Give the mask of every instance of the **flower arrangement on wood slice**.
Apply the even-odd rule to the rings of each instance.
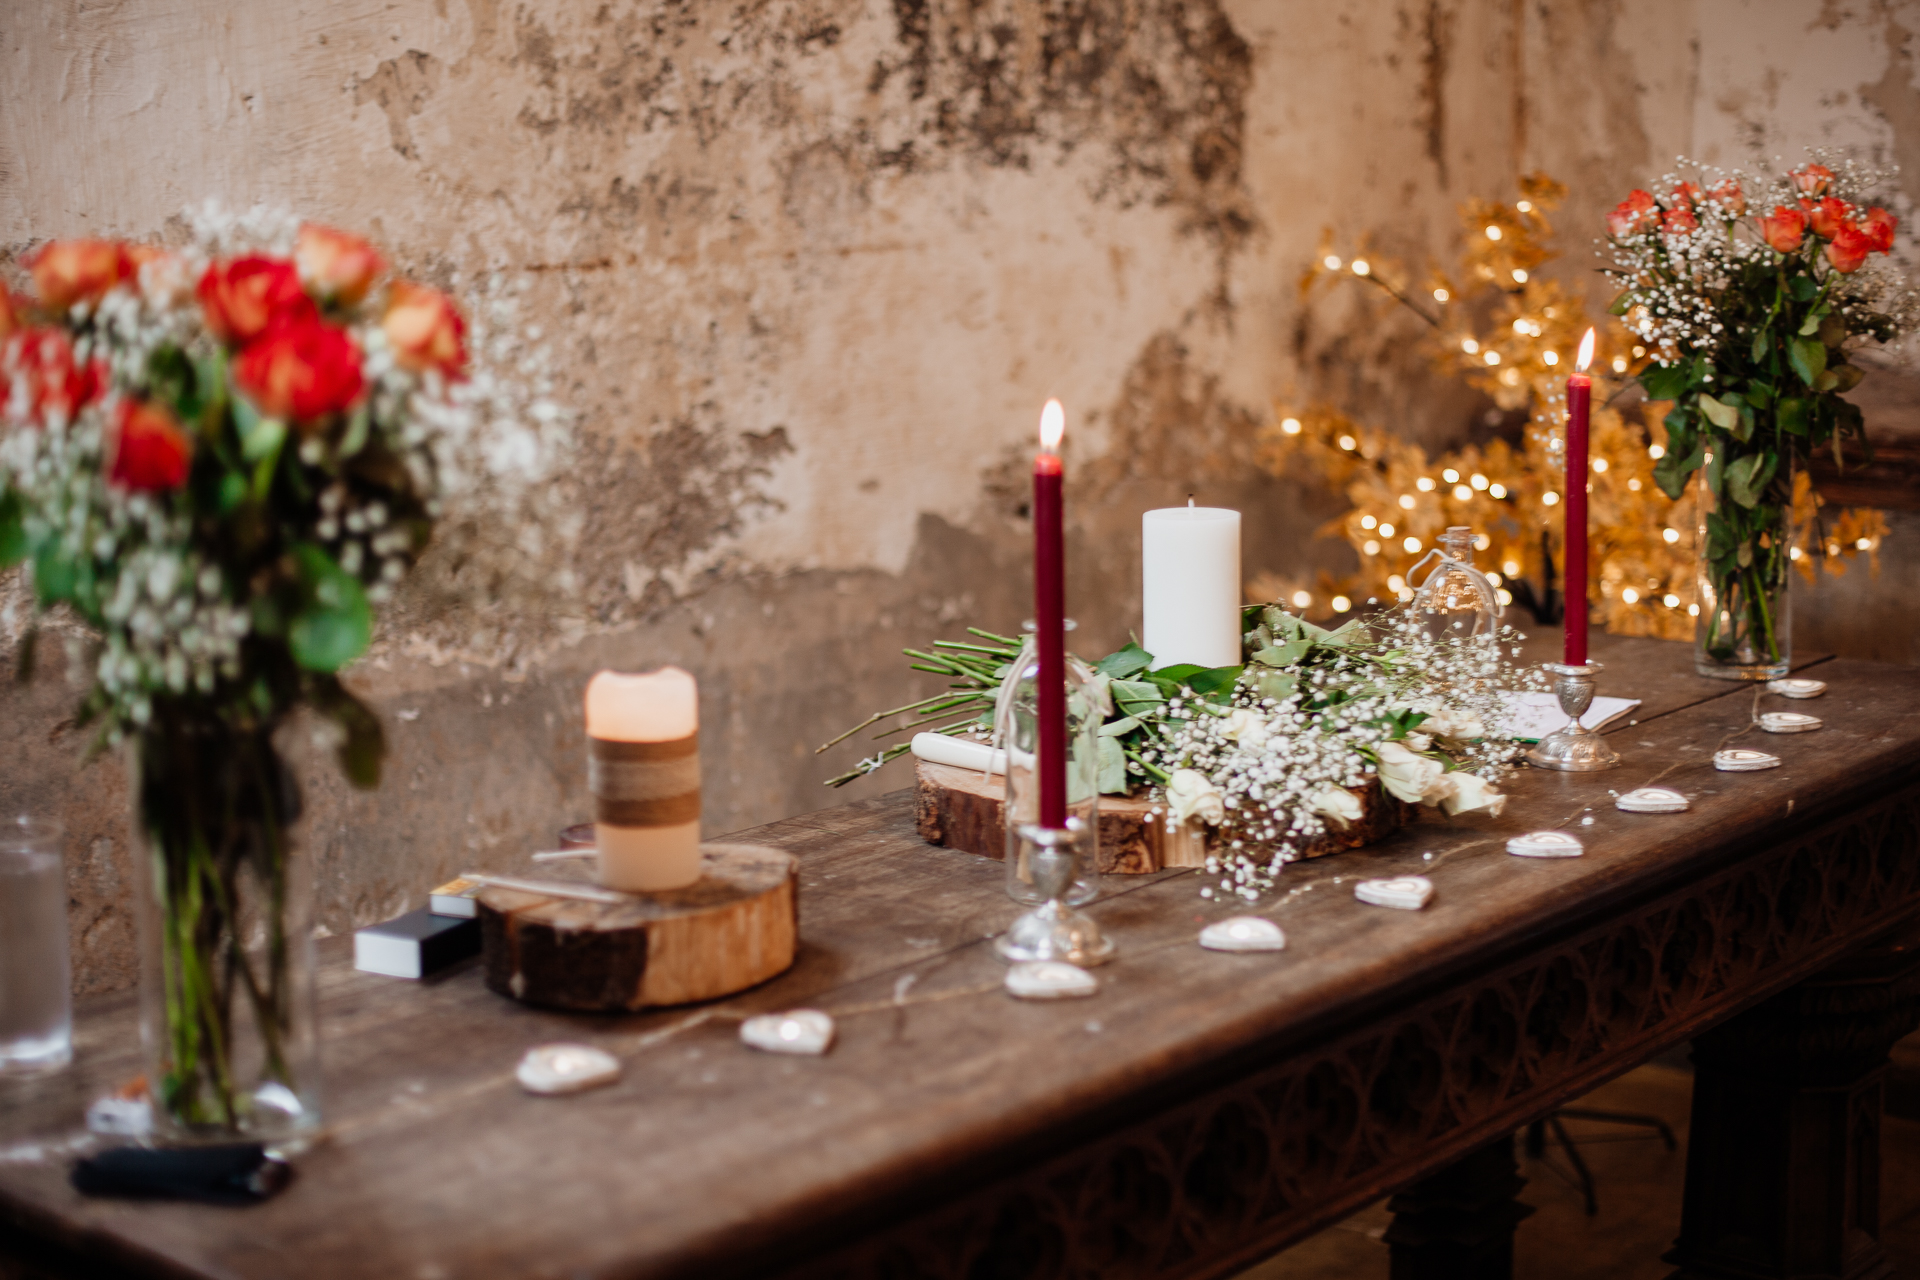
[[[475,446],[487,388],[468,381],[464,318],[445,293],[388,275],[382,256],[360,237],[262,210],[236,219],[210,209],[194,216],[192,242],[173,248],[103,241],[54,241],[30,255],[31,297],[0,296],[0,567],[26,562],[38,608],[70,610],[99,640],[81,719],[99,724],[98,745],[131,740],[137,846],[145,849],[157,936],[146,946],[159,967],[152,1002],[156,1127],[161,1136],[286,1135],[316,1123],[311,1057],[310,965],[289,865],[299,791],[272,738],[296,706],[307,705],[338,724],[339,762],[354,785],[376,786],[384,747],[379,721],[336,674],[369,646],[374,612],[428,544],[454,454]]]
[[[1359,557],[1357,574],[1302,583],[1269,576],[1251,584],[1254,596],[1285,600],[1311,617],[1327,618],[1370,598],[1409,598],[1405,574],[1448,526],[1469,525],[1481,531],[1477,548],[1505,603],[1519,603],[1542,621],[1557,621],[1564,594],[1559,572],[1565,475],[1564,388],[1573,352],[1589,322],[1580,298],[1537,273],[1554,256],[1550,215],[1565,189],[1543,174],[1522,180],[1520,196],[1512,205],[1471,199],[1460,206],[1465,250],[1455,273],[1431,269],[1423,277],[1364,249],[1346,259],[1329,243],[1302,281],[1302,291],[1359,284],[1377,288],[1422,321],[1434,366],[1486,393],[1502,408],[1529,414],[1517,448],[1501,439],[1432,456],[1393,432],[1356,422],[1332,407],[1275,404],[1274,423],[1262,432],[1262,460],[1273,474],[1306,474],[1342,492],[1353,507],[1320,531],[1346,541]],[[1614,633],[1686,640],[1693,632],[1695,515],[1690,492],[1670,498],[1655,480],[1655,468],[1668,453],[1662,406],[1620,406],[1649,348],[1623,328],[1602,328],[1591,425],[1590,560],[1594,568],[1590,607]],[[1818,566],[1836,574],[1858,552],[1876,554],[1887,525],[1876,510],[1847,510],[1829,518],[1804,475],[1795,481],[1791,558],[1810,579]]]
[[[1864,341],[1888,343],[1912,328],[1919,304],[1890,257],[1897,220],[1874,200],[1894,176],[1844,160],[1810,163],[1785,175],[1755,175],[1688,164],[1684,159],[1650,191],[1636,189],[1608,215],[1607,273],[1621,288],[1612,308],[1650,353],[1637,378],[1651,400],[1672,404],[1663,417],[1668,449],[1653,471],[1660,489],[1677,498],[1698,471],[1707,495],[1701,563],[1700,661],[1721,670],[1781,668],[1790,638],[1777,616],[1791,562],[1806,546],[1788,532],[1805,491],[1802,464],[1813,451],[1829,447],[1837,467],[1866,451],[1861,412],[1842,397],[1864,374],[1847,356]],[[1840,540],[1821,538],[1821,551]]]
[[[1518,667],[1513,631],[1472,639],[1434,638],[1411,612],[1393,608],[1329,631],[1273,603],[1244,610],[1243,664],[1213,669],[1187,665],[1154,668],[1153,656],[1134,642],[1094,663],[1095,699],[1107,707],[1099,734],[1099,790],[1104,794],[1152,793],[1170,823],[1188,821],[1211,827],[1208,868],[1221,879],[1203,890],[1256,898],[1313,839],[1362,818],[1357,789],[1377,780],[1395,798],[1456,813],[1501,811],[1505,798],[1496,786],[1523,749],[1503,725],[1502,691],[1545,687],[1539,672]],[[905,650],[914,668],[950,677],[947,692],[875,715],[819,748],[823,751],[878,724],[877,739],[930,731],[986,742],[993,729],[995,697],[1021,651],[1017,639],[969,628],[973,641],[937,641],[927,650]],[[836,787],[876,771],[911,749],[897,741],[826,784]]]

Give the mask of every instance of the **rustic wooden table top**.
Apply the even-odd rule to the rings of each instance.
[[[1920,745],[1920,670],[1838,660],[1813,663],[1831,691],[1816,702],[1759,701],[1823,716],[1824,731],[1789,737],[1749,730],[1754,690],[1693,677],[1682,645],[1595,637],[1604,690],[1647,702],[1611,735],[1624,764],[1597,776],[1522,772],[1504,816],[1424,821],[1377,846],[1302,865],[1256,910],[1284,924],[1288,949],[1266,956],[1206,953],[1193,942],[1202,924],[1249,908],[1201,900],[1193,871],[1114,880],[1093,910],[1121,948],[1091,1000],[1025,1004],[1006,997],[988,939],[1014,916],[998,863],[920,844],[906,793],[788,819],[734,838],[780,846],[801,858],[802,955],[793,970],[762,987],[714,1005],[621,1017],[570,1017],[526,1008],[487,992],[473,967],[423,985],[356,973],[338,939],[323,945],[322,1020],[331,1139],[306,1155],[288,1192],[249,1210],[84,1200],[65,1181],[73,1157],[95,1147],[81,1125],[86,1103],[139,1071],[131,996],[82,1006],[73,1069],[48,1081],[0,1083],[0,1225],[135,1274],[218,1277],[715,1276],[783,1272],[926,1216],[927,1232],[972,1230],[941,1208],[1158,1115],[1161,1150],[1189,1101],[1259,1073],[1299,1069],[1296,1093],[1234,1103],[1261,1124],[1312,1131],[1298,1159],[1339,1164],[1233,1210],[1213,1242],[1110,1271],[1217,1274],[1368,1200],[1525,1110],[1538,1112],[1825,962],[1920,899],[1911,873],[1869,866],[1873,892],[1813,889],[1817,923],[1767,922],[1772,951],[1752,954],[1733,924],[1708,929],[1720,942],[1676,956],[1669,900],[1737,874],[1802,875],[1810,857],[1766,872],[1762,854],[1835,830],[1914,785]],[[530,1098],[513,1081],[524,1049],[557,1038],[599,1044],[625,1063],[618,1084],[572,1098]],[[840,1040],[819,1060],[757,1054],[736,1038],[744,1015],[807,1006],[834,1013]],[[1429,1050],[1395,1018],[1414,1008],[1474,1063],[1520,1054],[1496,1082],[1421,1083],[1403,1069]],[[1419,913],[1362,906],[1351,895],[1356,878],[1425,873],[1438,891]],[[1548,826],[1578,832],[1585,857],[1537,862],[1505,854],[1507,835]],[[1541,1030],[1538,992],[1554,987],[1548,952],[1561,943],[1587,1003]],[[1657,817],[1616,812],[1611,795],[1657,780],[1692,796],[1691,812]],[[1783,756],[1786,767],[1766,773],[1715,773],[1709,756],[1732,736]],[[1601,932],[1624,922],[1652,938],[1645,974]],[[1480,1049],[1458,1038],[1505,1001],[1520,1011]],[[1164,1192],[1196,1212],[1219,1197],[1190,1170]],[[1104,1184],[1103,1203],[1158,1185],[1149,1172]],[[1404,1140],[1340,1110],[1410,1118]],[[1352,1075],[1374,1041],[1373,1059],[1400,1061],[1401,1074]],[[1145,1201],[1131,1211],[1144,1223],[1174,1211]],[[847,1274],[884,1271],[871,1248]],[[1619,986],[1603,1001],[1593,984],[1617,970]]]

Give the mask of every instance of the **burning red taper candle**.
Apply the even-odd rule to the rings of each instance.
[[[1574,374],[1569,377],[1567,388],[1566,475],[1564,542],[1564,662],[1569,665],[1584,665],[1587,661],[1588,620],[1587,593],[1589,426],[1591,379],[1586,373],[1594,351],[1595,331],[1589,328],[1581,344]]]
[[[1063,469],[1059,449],[1064,430],[1064,413],[1059,400],[1048,400],[1039,427],[1040,451],[1035,458],[1033,479],[1035,620],[1038,664],[1037,684],[1039,816],[1042,827],[1062,829],[1067,820],[1064,571],[1062,499]]]

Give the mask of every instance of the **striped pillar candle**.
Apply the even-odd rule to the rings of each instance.
[[[586,692],[586,722],[589,741],[589,788],[595,799],[595,827],[602,884],[631,892],[688,887],[701,877],[697,686],[693,677],[681,669],[669,667],[637,676],[603,670],[592,679]]]

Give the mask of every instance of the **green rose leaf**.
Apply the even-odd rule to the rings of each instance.
[[[1708,394],[1702,394],[1699,398],[1700,408],[1714,425],[1724,430],[1733,431],[1740,421],[1740,413],[1737,407]]]
[[[1808,434],[1810,402],[1804,398],[1786,397],[1779,400],[1776,411],[1780,429],[1791,434],[1804,436]]]
[[[1624,315],[1630,308],[1633,296],[1633,291],[1630,287],[1619,292],[1609,305],[1608,310],[1609,314],[1616,316]]]
[[[24,508],[18,494],[10,488],[0,489],[0,569],[10,568],[24,561],[30,550],[24,527]]]
[[[1803,302],[1810,301],[1818,291],[1818,287],[1815,281],[1806,276],[1796,276],[1789,286],[1789,291],[1795,300]]]
[[[1122,681],[1151,667],[1152,656],[1135,642],[1131,643],[1099,660],[1094,666],[1094,671]]]
[[[306,670],[333,673],[360,655],[371,641],[371,609],[359,580],[344,571],[319,545],[301,542],[293,550],[300,581],[302,604],[288,625],[288,644],[295,661]]]
[[[1809,336],[1819,332],[1825,313],[1817,309],[1809,313],[1797,331],[1800,336]]]
[[[1668,497],[1677,500],[1682,496],[1688,479],[1704,462],[1704,442],[1696,442],[1690,451],[1682,455],[1679,445],[1671,445],[1665,455],[1655,464],[1653,474],[1657,484]]]
[[[33,572],[36,592],[42,605],[73,600],[77,594],[80,574],[74,563],[63,556],[52,546],[43,546],[34,556]]]
[[[1813,338],[1794,338],[1789,347],[1789,359],[1795,371],[1806,385],[1812,387],[1825,369],[1827,357],[1827,350],[1824,344]]]
[[[1762,363],[1770,346],[1770,335],[1768,329],[1762,328],[1755,333],[1751,349],[1751,359],[1756,365]]]
[[[1124,752],[1117,737],[1102,736],[1098,739],[1096,749],[1098,790],[1104,794],[1124,794],[1129,790]]]
[[[1674,400],[1684,393],[1690,381],[1690,368],[1687,364],[1660,365],[1656,364],[1642,371],[1638,378],[1648,397],[1653,400]]]
[[[1769,458],[1760,454],[1753,454],[1735,460],[1727,467],[1725,480],[1727,492],[1741,506],[1751,508],[1758,502],[1760,490],[1771,476],[1772,467]]]

